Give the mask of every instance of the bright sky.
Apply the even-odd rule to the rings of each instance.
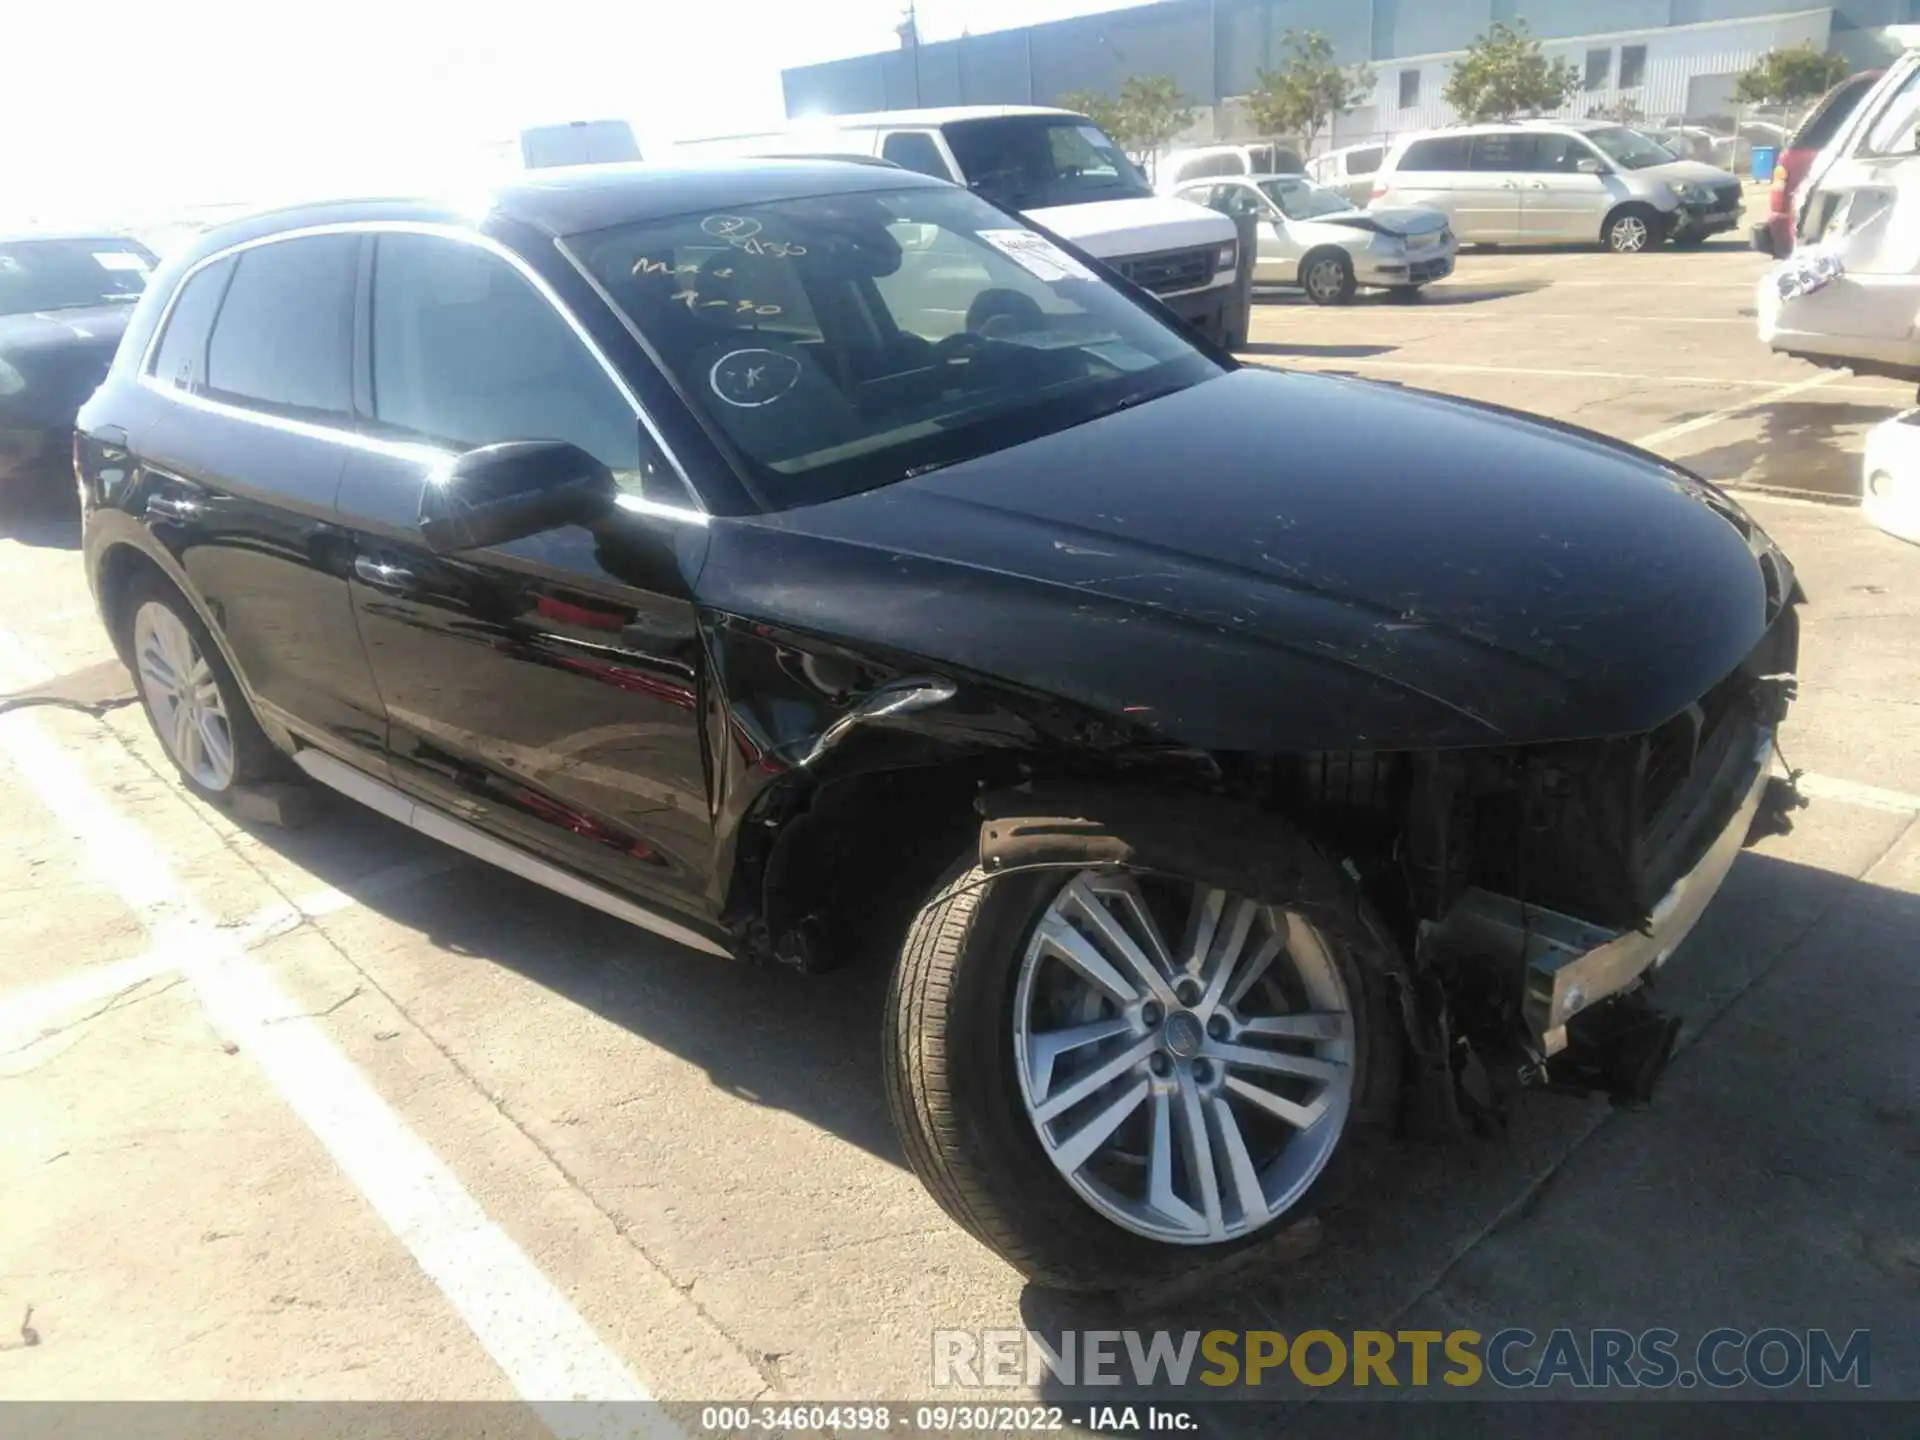
[[[297,5],[225,0],[10,0],[0,101],[0,223],[150,223],[181,207],[222,202],[271,203],[317,194],[438,192],[478,181],[523,125],[596,118],[628,118],[647,153],[679,138],[774,126],[784,121],[779,71],[786,67],[894,47],[905,0],[703,0],[666,6],[657,0],[517,0],[325,0]],[[919,9],[922,36],[931,41],[1117,7],[1140,0],[924,0]]]

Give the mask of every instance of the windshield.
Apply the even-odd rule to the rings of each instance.
[[[1175,329],[1122,296],[1062,249],[962,190],[943,186],[887,192],[831,195],[626,226],[574,238],[569,245],[640,331],[694,407],[731,443],[763,501],[776,509],[826,500],[1020,443],[1213,377],[1221,370]]]
[[[1349,211],[1356,208],[1346,197],[1304,179],[1290,178],[1259,181],[1259,189],[1279,207],[1285,217],[1291,220],[1306,220]]]
[[[125,241],[101,240],[43,240],[0,242],[0,315],[86,307],[137,300],[145,287],[153,263],[151,255]]]
[[[943,127],[943,134],[968,186],[988,199],[1016,210],[1150,196],[1152,188],[1118,146],[1090,121],[1072,116],[1013,116],[954,122]]]
[[[1607,127],[1586,133],[1586,138],[1617,164],[1630,171],[1674,162],[1678,156],[1648,136],[1626,127]]]

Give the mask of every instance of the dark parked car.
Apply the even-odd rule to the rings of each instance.
[[[156,262],[152,253],[134,241],[110,236],[32,234],[0,236],[0,503],[22,498],[41,499],[57,484],[61,495],[72,493],[71,442],[76,411],[105,376],[128,319]]]
[[[1796,661],[1796,579],[1767,536],[1720,491],[1648,453],[1514,413],[1356,381],[1241,367],[1190,337],[1152,300],[963,189],[895,169],[791,160],[683,171],[611,166],[514,184],[480,215],[413,203],[330,204],[225,226],[164,266],[80,426],[88,571],[104,618],[187,785],[215,802],[283,762],[429,835],[695,949],[819,970],[875,947],[894,957],[884,1076],[908,1160],[955,1219],[1045,1285],[1100,1289],[1183,1272],[1311,1210],[1377,1151],[1414,1079],[1459,1102],[1463,1063],[1644,1095],[1673,1035],[1640,992],[1718,887],[1767,796],[1767,755]]]

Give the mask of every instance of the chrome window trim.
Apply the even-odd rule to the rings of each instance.
[[[622,509],[663,519],[705,525],[709,517],[681,461],[630,386],[571,309],[546,280],[512,249],[472,229],[440,222],[397,220],[356,220],[304,226],[237,242],[207,254],[186,270],[175,285],[139,360],[136,382],[173,401],[210,413],[425,465],[441,464],[461,452],[426,442],[389,441],[341,427],[285,418],[169,385],[153,373],[159,347],[180,296],[196,273],[220,261],[266,245],[316,236],[344,234],[416,234],[476,247],[503,261],[523,279],[564,322],[615,387],[680,482],[690,504],[684,507],[623,494],[616,500]]]

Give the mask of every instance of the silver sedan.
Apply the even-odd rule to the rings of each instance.
[[[1407,296],[1453,272],[1457,244],[1445,217],[1437,212],[1415,208],[1380,211],[1360,210],[1338,193],[1299,175],[1216,177],[1180,187],[1178,195],[1234,217],[1251,213],[1257,220],[1258,246],[1254,278],[1256,286],[1297,286],[1316,304],[1341,304],[1350,301],[1359,287],[1382,288]]]

